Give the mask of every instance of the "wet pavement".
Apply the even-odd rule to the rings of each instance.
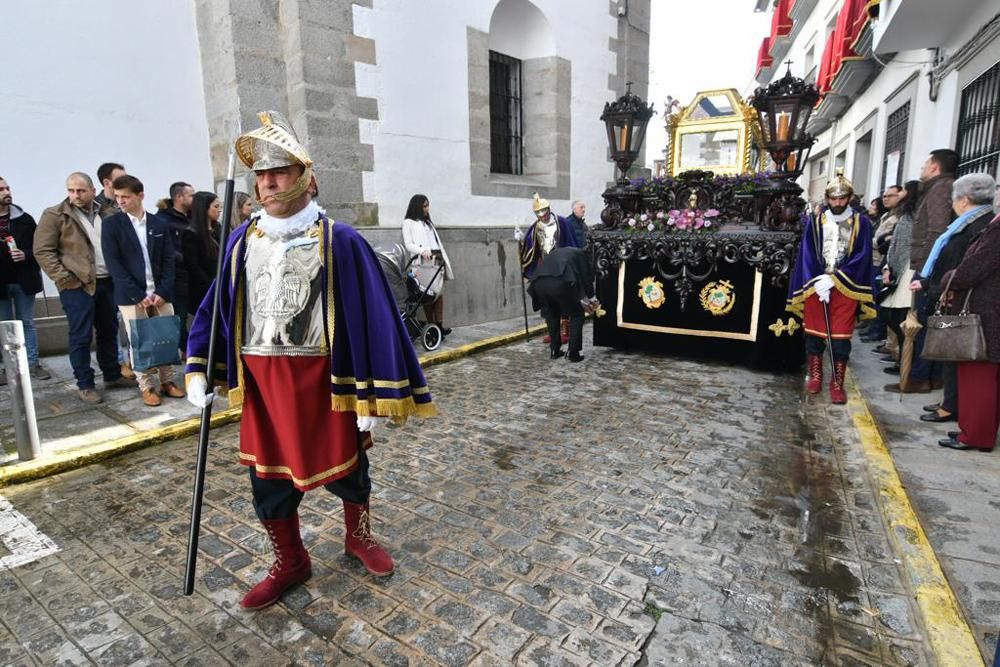
[[[995,655],[1000,629],[1000,539],[996,536],[1000,522],[1000,447],[989,453],[955,451],[938,447],[937,442],[959,426],[954,422],[936,424],[919,421],[923,406],[938,402],[942,393],[898,395],[884,391],[883,386],[898,379],[883,372],[886,367],[870,351],[875,346],[856,344],[856,353],[852,355],[852,366],[878,424],[912,504],[972,628],[981,651],[987,660]]]
[[[269,548],[251,507],[245,469],[235,463],[237,425],[213,434],[196,593],[188,599],[180,594],[195,440],[163,444],[80,470],[2,490],[11,507],[2,516],[24,534],[0,553],[0,664],[262,664],[828,665],[930,664],[923,631],[886,537],[855,434],[836,432],[823,401],[802,402],[800,378],[622,351],[587,349],[583,364],[551,360],[537,338],[432,368],[427,376],[443,415],[380,431],[372,455],[374,530],[398,560],[393,576],[376,580],[343,555],[341,503],[321,489],[308,493],[300,514],[314,566],[314,577],[267,611],[244,613],[238,598],[270,565]]]

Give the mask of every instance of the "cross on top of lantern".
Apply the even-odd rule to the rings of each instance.
[[[811,113],[821,94],[814,85],[792,75],[790,69],[791,61],[787,61],[788,69],[783,77],[755,90],[749,102],[757,111],[764,144],[776,166],[779,173],[797,176],[801,171],[815,138],[805,132]]]
[[[647,105],[645,101],[631,93],[632,81],[626,83],[626,93],[614,102],[606,103],[600,119],[605,122],[612,159],[620,169],[619,182],[626,182],[626,172],[639,155],[646,131],[648,122],[655,112],[652,104]]]

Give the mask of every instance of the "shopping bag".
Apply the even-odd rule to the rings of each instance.
[[[164,365],[179,364],[180,318],[174,315],[134,319],[129,322],[129,341],[133,370],[142,371]]]

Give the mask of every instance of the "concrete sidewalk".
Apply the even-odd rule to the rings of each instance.
[[[1000,543],[996,536],[1000,523],[1000,499],[996,496],[1000,485],[1000,449],[987,453],[954,451],[939,447],[937,443],[950,431],[959,430],[956,422],[936,424],[919,421],[923,406],[940,401],[941,393],[900,395],[886,392],[882,386],[898,381],[898,377],[882,372],[886,367],[872,351],[874,345],[855,343],[851,368],[881,432],[906,491],[984,655],[994,656],[1000,624]]]
[[[96,385],[106,402],[92,406],[77,399],[76,386],[68,356],[42,358],[42,362],[52,375],[52,380],[34,382],[33,389],[42,455],[35,463],[107,443],[134,440],[199,417],[200,412],[185,400],[164,398],[161,407],[144,406],[137,388],[103,391],[99,374]],[[509,334],[524,333],[523,317],[455,328],[438,350],[428,354],[417,342],[416,347],[422,363],[439,363],[450,358],[449,353],[465,354],[482,341]],[[0,387],[0,414],[5,415],[0,428],[0,474],[25,464],[18,461],[13,425],[11,397],[9,387]],[[213,413],[224,413],[229,406],[225,399],[219,399],[214,408]],[[538,324],[537,316],[529,317],[529,324],[533,327]]]

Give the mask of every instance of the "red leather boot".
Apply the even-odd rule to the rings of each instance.
[[[264,579],[251,589],[243,598],[240,603],[244,609],[253,610],[264,608],[278,601],[284,591],[309,579],[311,575],[311,563],[308,553],[304,547],[300,536],[298,515],[287,519],[261,520],[272,543],[275,554],[275,560]]]
[[[823,359],[822,355],[813,355],[807,355],[808,376],[806,386],[808,394],[816,394],[820,392],[822,387],[823,371]]]
[[[394,563],[390,554],[377,543],[371,532],[369,508],[369,504],[355,504],[344,501],[345,535],[345,553],[358,558],[369,572],[376,576],[386,576],[392,573],[394,568]]]
[[[846,404],[847,398],[844,385],[846,374],[847,362],[843,361],[835,361],[833,376],[830,385],[830,390],[831,402],[834,404]]]

